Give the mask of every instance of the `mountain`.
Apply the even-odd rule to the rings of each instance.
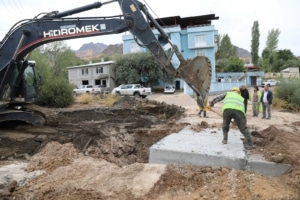
[[[237,50],[237,53],[239,58],[243,58],[246,59],[251,58],[251,53],[248,51],[244,49],[237,47],[236,46]]]
[[[81,46],[79,50],[75,51],[75,54],[80,58],[85,60],[89,60],[98,59],[102,57],[108,57],[113,58],[117,56],[119,56],[123,54],[123,44],[112,44],[108,45],[101,43],[97,43],[89,42],[91,43],[84,44]],[[238,57],[246,61],[252,60],[251,59],[251,54],[247,50],[240,48],[236,46],[238,55]]]
[[[90,42],[90,43],[82,45],[79,50],[75,51],[75,54],[80,58],[85,60],[89,60],[96,59],[102,57],[108,56],[113,57],[117,55],[122,55],[123,53],[123,44],[105,45],[107,44],[100,43],[96,43]]]
[[[107,48],[107,45],[106,45],[102,43],[97,43],[89,42],[91,43],[84,44],[81,46],[79,50],[75,51],[75,54],[79,57],[86,60],[91,59],[97,56],[104,50]]]

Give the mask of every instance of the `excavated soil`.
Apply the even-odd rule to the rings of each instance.
[[[197,114],[196,100],[186,95],[176,93],[172,95],[151,95],[145,99],[138,99],[127,97],[122,98],[111,107],[96,104],[82,105],[77,104],[67,109],[56,110],[59,119],[57,126],[34,127],[26,124],[11,125],[1,123],[0,138],[0,199],[124,199],[246,199],[300,199],[300,126],[299,113],[289,113],[272,110],[272,120],[263,120],[251,117],[251,113],[247,113],[248,125],[251,130],[256,149],[249,152],[262,154],[267,160],[278,163],[290,164],[291,168],[286,174],[275,177],[265,176],[251,172],[215,166],[206,167],[179,165],[148,164],[149,148],[158,141],[169,134],[178,132],[185,127],[189,126],[198,131],[212,127],[221,128],[222,120],[219,115],[221,105],[214,107],[214,112],[208,112],[209,118],[200,118]]]

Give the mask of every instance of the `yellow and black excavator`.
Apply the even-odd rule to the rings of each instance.
[[[39,15],[31,19],[22,20],[15,24],[4,37],[0,44],[0,122],[9,121],[23,121],[33,124],[50,124],[46,114],[39,110],[29,106],[37,98],[38,92],[37,79],[35,69],[35,63],[28,60],[31,51],[44,44],[56,41],[95,36],[113,34],[130,31],[137,43],[148,49],[166,71],[175,77],[182,78],[193,90],[193,91],[204,100],[209,91],[211,79],[211,66],[208,58],[200,56],[188,60],[184,59],[177,46],[173,44],[163,29],[148,11],[146,6],[137,0],[112,0],[104,3],[98,2],[62,12],[52,12],[45,14]],[[72,18],[67,16],[93,9],[102,7],[103,5],[118,2],[123,14],[119,16],[107,17],[80,17]],[[167,55],[159,42],[153,33],[149,23],[152,23],[155,28],[159,31],[164,40],[170,44],[172,48],[172,55]],[[175,69],[170,60],[175,53],[180,62],[178,69]]]

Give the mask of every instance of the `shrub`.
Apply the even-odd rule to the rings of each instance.
[[[78,96],[76,102],[82,104],[89,104],[96,100],[97,97],[94,95],[89,94],[85,93],[87,94],[82,94]]]
[[[74,99],[72,90],[73,90],[71,85],[70,85],[66,79],[57,77],[47,80],[44,81],[39,91],[39,96],[36,101],[36,103],[43,106],[56,107],[61,108],[66,107],[74,103]]]
[[[105,96],[104,94],[100,100],[99,98],[99,103],[104,104],[108,106],[111,106],[122,97],[118,96],[120,95],[107,94]]]
[[[279,85],[275,88],[276,97],[286,102],[286,104],[284,108],[296,111],[298,111],[300,107],[300,82],[298,78],[292,78],[294,79],[289,79],[281,80]]]

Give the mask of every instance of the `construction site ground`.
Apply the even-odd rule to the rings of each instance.
[[[188,199],[227,200],[236,199],[275,200],[300,199],[300,122],[299,113],[293,113],[282,110],[272,109],[272,120],[267,120],[252,116],[250,103],[247,114],[248,123],[256,148],[250,152],[261,154],[265,159],[277,163],[288,164],[292,166],[285,174],[278,176],[266,176],[249,171],[245,171],[217,166],[197,166],[173,164],[148,164],[149,148],[161,139],[172,133],[176,133],[188,126],[197,131],[212,127],[221,129],[222,125],[221,109],[222,103],[216,104],[212,109],[216,112],[208,111],[208,118],[202,118],[198,116],[198,109],[194,98],[182,93],[173,94],[153,94],[144,99],[124,97],[111,106],[102,105],[96,102],[88,104],[75,104],[65,109],[52,109],[58,114],[58,124],[54,126],[35,127],[25,124],[2,124],[0,131],[0,199],[68,199],[72,200],[91,199],[136,199],[179,200]]]

